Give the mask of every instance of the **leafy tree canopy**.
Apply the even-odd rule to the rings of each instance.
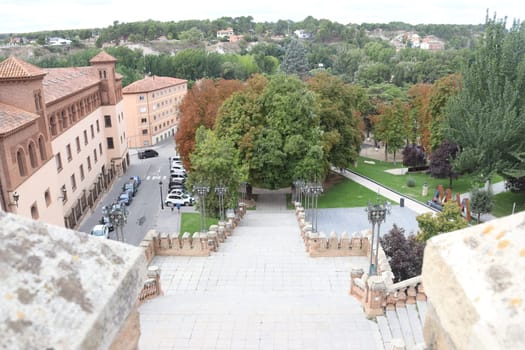
[[[435,215],[432,213],[425,213],[416,217],[420,230],[417,236],[417,239],[424,242],[436,235],[461,229],[467,227],[468,223],[462,216],[459,206],[454,202],[446,202],[443,207],[443,210]]]

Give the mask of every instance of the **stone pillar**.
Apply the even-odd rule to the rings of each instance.
[[[384,314],[384,303],[386,292],[386,286],[384,282],[380,276],[370,276],[367,281],[367,294],[366,301],[364,306],[365,312],[367,316],[372,317],[379,316]]]
[[[157,291],[156,295],[158,296],[162,294],[162,292],[160,280],[160,276],[161,270],[158,266],[152,265],[150,266],[148,266],[147,277],[156,280]]]

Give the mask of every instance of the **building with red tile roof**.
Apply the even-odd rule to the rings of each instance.
[[[135,82],[127,86],[123,89],[123,93],[126,121],[126,133],[128,137],[128,146],[134,148],[152,145],[174,135],[176,131],[179,118],[179,106],[187,91],[187,81],[170,77],[148,76],[145,78]]]
[[[115,72],[116,58],[102,51],[90,60],[91,65],[86,67],[52,68],[40,68],[13,56],[0,62],[0,209],[52,224],[75,228],[85,214],[118,173],[126,169],[129,164],[128,148],[126,139],[122,90],[122,76]]]

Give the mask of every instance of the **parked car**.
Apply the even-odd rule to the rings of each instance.
[[[185,170],[182,164],[172,164],[171,168],[172,172],[174,170],[178,170],[185,171]]]
[[[131,176],[130,179],[131,181],[132,179],[135,183],[137,188],[138,187],[141,185],[141,180],[139,176]]]
[[[122,190],[125,191],[129,191],[133,197],[134,196],[135,196],[138,187],[137,186],[135,182],[135,181],[130,179],[130,180],[123,185]]]
[[[93,227],[91,231],[91,235],[98,237],[103,237],[107,239],[109,239],[109,228],[107,225],[103,224],[98,224]]]
[[[185,195],[189,195],[189,194],[186,189],[187,188],[173,188],[172,190],[171,188],[168,194]]]
[[[157,151],[152,149],[145,149],[147,150],[139,151],[138,154],[138,158],[140,159],[156,157],[159,155]]]
[[[172,169],[170,171],[170,175],[181,175],[185,177],[187,176],[186,172],[184,170]]]
[[[170,176],[170,182],[174,182],[183,183],[186,181],[186,176],[185,176],[181,174],[173,174],[171,175]]]
[[[128,206],[131,204],[132,200],[132,195],[131,191],[127,190],[126,191],[121,193],[118,199],[118,200],[120,203],[124,203],[127,207]]]
[[[193,199],[188,196],[173,194],[168,194],[165,201],[165,205],[168,207],[176,207],[178,204],[182,206],[186,206],[193,205]]]
[[[181,189],[186,190],[186,186],[182,183],[177,181],[170,181],[168,186],[169,190],[176,189]]]

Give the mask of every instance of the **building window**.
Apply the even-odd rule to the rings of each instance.
[[[79,167],[80,178],[82,182],[83,179],[84,181],[85,176],[83,164],[82,163]]]
[[[44,141],[43,136],[40,136],[38,140],[39,148],[40,155],[41,161],[45,161],[46,159],[46,152],[45,145]]]
[[[62,164],[61,158],[61,154],[59,153],[55,155],[55,160],[58,173],[59,172],[63,169]]]
[[[75,191],[77,186],[76,185],[76,181],[75,174],[72,174],[70,178],[71,182],[72,191]]]
[[[28,146],[28,151],[30,160],[30,164],[32,168],[36,168],[38,164],[37,161],[37,157],[36,153],[35,144],[31,141]]]
[[[147,109],[146,107],[140,107],[140,113],[146,113]]]
[[[67,144],[66,147],[66,152],[67,160],[70,161],[72,160],[72,155],[71,148],[70,144]]]
[[[76,137],[75,142],[76,140],[76,147],[77,153],[80,153],[81,149],[79,137]]]
[[[94,160],[95,164],[98,160],[96,149],[97,148],[93,149]]]
[[[107,140],[107,148],[110,149],[114,149],[114,144],[113,139],[112,137],[108,137]]]
[[[96,129],[97,133],[101,131],[100,130],[99,120],[96,120]]]
[[[143,136],[144,135],[148,134],[148,130],[147,129],[143,129],[142,132]]]
[[[26,176],[27,174],[27,170],[25,161],[25,157],[22,149],[19,149],[17,152],[16,156],[19,172],[20,176]]]
[[[39,215],[37,205],[35,202],[31,207],[30,209],[31,213],[31,216],[33,220],[37,220],[39,219]]]
[[[107,128],[112,127],[111,116],[109,115],[105,115],[104,118],[105,127]]]
[[[102,145],[103,144],[99,143],[99,152],[101,156],[103,153],[102,149]]]
[[[94,129],[94,127],[91,123],[90,128],[92,140],[95,136]]]
[[[139,98],[140,101],[144,101],[145,98],[144,95],[140,95]]]
[[[145,118],[141,118],[141,123],[147,123],[147,119]]]
[[[88,143],[88,137],[87,132],[88,131],[84,130],[83,133],[85,145],[89,144]]]
[[[46,205],[47,206],[49,206],[51,203],[51,197],[49,188],[45,190],[44,197]]]
[[[91,166],[91,159],[89,155],[87,158],[87,163],[88,171],[90,171],[92,167]]]

